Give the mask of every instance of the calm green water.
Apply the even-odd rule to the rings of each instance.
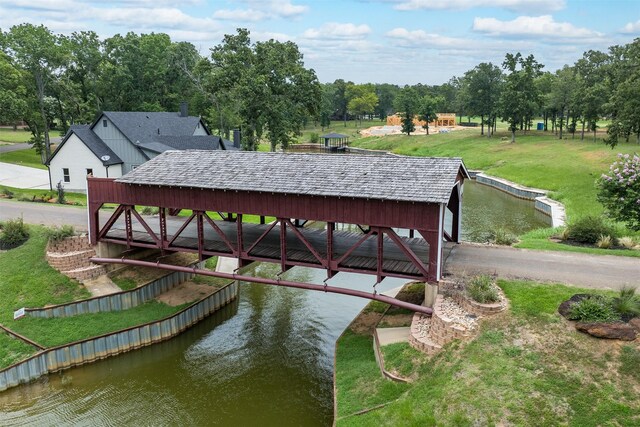
[[[549,217],[536,210],[534,206],[534,202],[517,198],[506,193],[483,184],[479,184],[471,180],[465,180],[464,185],[462,227],[462,240],[476,242],[488,242],[493,230],[501,228],[517,236],[538,228],[548,228],[550,223]]]
[[[37,382],[0,393],[0,425],[93,425],[116,426],[126,425],[147,426],[175,425],[266,426],[326,426],[332,423],[333,402],[332,389],[333,356],[335,340],[368,301],[346,296],[247,283],[242,286],[239,300],[177,337],[164,343],[43,378]],[[536,213],[531,202],[525,202],[488,187],[467,181],[465,185],[463,225],[465,240],[480,239],[497,223],[517,234],[532,228],[547,226],[543,216]],[[373,276],[340,273],[329,282],[336,286],[370,290],[375,280]],[[324,272],[316,269],[293,268],[283,278],[322,284]],[[247,274],[271,278],[279,272],[279,265],[261,264],[248,269]],[[377,288],[381,291],[400,286],[404,280],[387,278]]]

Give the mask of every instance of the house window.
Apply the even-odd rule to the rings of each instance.
[[[70,176],[69,169],[67,168],[63,168],[63,179],[66,183],[70,182]]]
[[[107,120],[105,119],[103,119],[102,124],[103,122],[103,127],[107,127]]]
[[[93,172],[92,168],[87,168],[86,170],[86,174],[89,175],[93,176]]]

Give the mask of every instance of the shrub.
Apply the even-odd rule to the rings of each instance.
[[[314,132],[309,135],[309,142],[313,144],[315,144],[319,142],[319,134]]]
[[[615,311],[610,300],[602,296],[594,295],[573,304],[570,309],[569,315],[568,319],[586,322],[611,322],[619,320],[620,316]]]
[[[570,224],[567,232],[569,240],[572,240],[581,243],[595,244],[602,235],[615,237],[615,230],[610,225],[606,224],[602,218],[598,216],[585,216]]]
[[[144,206],[140,212],[143,215],[154,215],[158,213],[159,212],[158,208],[148,206]]]
[[[493,303],[499,301],[499,295],[496,286],[494,285],[491,277],[487,275],[480,275],[472,278],[466,287],[467,295],[476,302],[483,303]]]
[[[609,236],[601,235],[596,243],[597,248],[607,249],[611,248],[613,243],[612,240],[611,236]]]
[[[628,154],[618,154],[618,159],[610,166],[609,171],[601,176],[597,183],[599,188],[598,201],[602,203],[611,217],[623,222],[626,222],[631,229],[640,230],[640,156],[636,154],[632,156]]]
[[[499,245],[503,245],[510,246],[518,241],[517,236],[501,228],[499,228],[492,231],[490,239],[492,243]]]
[[[65,204],[66,200],[64,187],[63,186],[61,182],[58,182],[57,187],[56,185],[57,195],[57,203],[61,204]]]
[[[65,238],[73,236],[75,232],[73,226],[67,225],[62,225],[60,228],[56,227],[46,229],[46,234],[50,242],[56,242],[61,240]]]
[[[2,191],[1,191],[4,197],[10,199],[14,197],[14,193],[8,189],[6,188],[2,188]]]
[[[626,287],[626,286],[621,289],[618,297],[614,298],[611,303],[614,311],[621,315],[624,320],[626,320],[640,315],[640,297],[636,296],[635,294],[636,288]]]
[[[29,238],[29,233],[27,227],[24,223],[22,217],[4,222],[2,226],[2,231],[0,234],[0,248],[5,249],[12,249],[24,243]]]
[[[570,228],[567,227],[563,228],[561,233],[559,237],[564,241],[569,240],[569,229]]]
[[[618,240],[618,244],[622,247],[626,249],[632,249],[635,247],[635,243],[632,237],[624,236],[626,237],[619,238]]]

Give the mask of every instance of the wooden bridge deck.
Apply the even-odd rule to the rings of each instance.
[[[383,240],[383,257],[382,270],[385,275],[410,278],[422,276],[417,268],[391,239],[385,236]],[[377,270],[377,251],[378,247],[377,236],[372,235],[336,267],[338,271],[352,271],[375,274]],[[286,266],[298,265],[322,268],[322,264],[295,234],[287,226],[286,239]],[[243,258],[255,261],[280,262],[281,255],[280,242],[280,225],[276,224],[270,232]],[[363,237],[362,233],[335,230],[333,234],[333,260],[337,260]],[[229,248],[220,236],[205,221],[204,226],[204,253],[208,255],[231,255]],[[193,220],[173,243],[170,250],[179,250],[198,253],[197,222]],[[298,228],[305,238],[322,257],[326,257],[327,236],[325,230],[320,229]],[[243,248],[246,252],[267,229],[271,225],[265,224],[242,223]],[[132,237],[131,246],[147,247],[156,243],[139,222],[132,218]],[[427,266],[429,258],[429,248],[425,240],[420,238],[399,237]],[[126,245],[126,234],[124,222],[121,218],[110,230],[102,240]],[[220,228],[234,247],[237,243],[237,223],[222,221],[215,221],[216,225]],[[167,217],[167,234],[169,241],[176,234],[187,218]],[[147,224],[159,236],[159,224],[157,219],[147,218]]]

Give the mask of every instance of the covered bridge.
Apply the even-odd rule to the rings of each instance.
[[[442,273],[442,245],[444,240],[459,241],[463,185],[468,174],[460,158],[434,158],[286,153],[187,150],[183,151],[167,151],[118,179],[88,178],[90,237],[92,243],[106,242],[126,246],[198,253],[201,258],[212,256],[229,256],[239,258],[241,266],[257,260],[281,263],[283,271],[297,265],[326,269],[329,278],[341,270],[376,275],[379,281],[388,276],[438,282]],[[98,210],[106,203],[114,203],[119,206],[106,224],[100,224]],[[160,208],[158,217],[143,217],[136,211],[135,206],[154,206]],[[343,223],[357,225],[349,231],[338,230],[335,225]],[[192,210],[191,216],[170,216],[182,209]]]

